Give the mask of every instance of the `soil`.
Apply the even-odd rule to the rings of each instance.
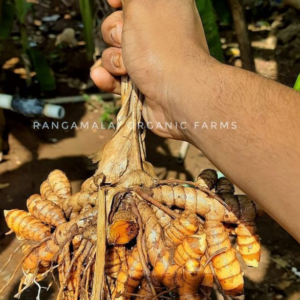
[[[0,210],[16,208],[24,209],[27,197],[39,191],[39,187],[42,182],[53,169],[62,169],[71,181],[74,193],[78,190],[82,182],[94,173],[96,167],[87,156],[101,149],[114,130],[100,129],[65,129],[41,130],[33,129],[33,120],[11,112],[6,112],[7,121],[10,130],[9,137],[10,150],[0,165],[0,184],[9,183],[8,187],[0,189]],[[298,243],[273,220],[265,215],[258,222],[258,229],[263,248],[261,263],[257,269],[251,269],[244,266],[246,299],[261,300],[272,299],[300,300],[300,276],[295,274],[295,268],[300,272],[300,248]],[[248,17],[252,24],[251,38],[255,51],[257,72],[291,86],[300,70],[299,50],[300,30],[296,31],[295,27],[299,28],[299,12],[288,7],[277,12],[273,10],[267,16],[268,24],[259,23],[263,13],[253,15],[248,11]],[[159,178],[173,177],[182,179],[193,180],[205,168],[215,168],[202,153],[191,146],[184,164],[178,164],[177,157],[182,142],[161,139],[148,131],[147,136],[147,147],[148,159],[156,167]],[[63,69],[60,63],[56,72],[65,78],[74,78],[87,84],[90,64],[86,61],[84,48],[76,49],[66,48],[67,54]],[[89,103],[64,104],[66,111],[66,118],[62,121],[69,124],[84,122],[98,122],[104,107],[97,102],[92,110]],[[13,235],[4,235],[8,230],[2,214],[0,216],[0,266],[2,266],[20,243]],[[0,78],[1,86],[14,93],[21,88],[25,93],[29,93],[24,82],[9,70]],[[18,250],[7,267],[0,275],[0,288],[6,283],[23,255]],[[22,273],[19,269],[10,285],[0,296],[0,300],[14,299]],[[83,92],[76,84],[71,87],[69,83],[63,82],[58,85],[57,96],[75,95]],[[235,37],[231,30],[223,30],[222,35],[224,48],[235,49]],[[41,289],[40,300],[54,300],[57,288],[54,282],[48,291]],[[18,47],[12,44],[1,54],[0,63],[18,54]],[[22,299],[35,300],[38,293],[38,286],[33,286],[22,294]],[[236,65],[240,65],[239,56],[227,55],[227,62]],[[58,23],[51,31],[61,32],[65,25]],[[52,51],[54,45],[47,49],[46,40],[42,43],[45,51]],[[52,279],[48,279],[40,284],[46,288]],[[68,26],[74,27],[79,21],[75,18]],[[83,91],[88,92],[97,89],[93,87]],[[280,24],[276,27],[273,23],[277,20]],[[213,297],[221,299],[217,292]],[[284,34],[279,35],[281,30],[287,30]],[[277,40],[274,44],[273,36]],[[38,120],[42,122],[52,120]],[[269,25],[275,26],[274,30]]]

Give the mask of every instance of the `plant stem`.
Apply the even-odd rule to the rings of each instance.
[[[99,187],[98,198],[98,206],[97,229],[97,245],[96,256],[95,271],[95,275],[93,285],[91,300],[96,300],[103,299],[104,281],[104,264],[105,260],[106,242],[106,212],[105,191]]]
[[[93,58],[94,50],[93,27],[93,18],[94,20],[92,9],[92,2],[89,0],[81,0],[79,1],[80,5],[80,7],[84,28],[84,36],[86,45],[86,49],[87,57],[90,60],[94,59]]]

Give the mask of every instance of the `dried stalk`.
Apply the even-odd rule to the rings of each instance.
[[[104,273],[104,266],[106,246],[106,210],[105,195],[105,191],[100,188],[98,194],[98,207],[97,230],[97,241],[96,260],[96,264],[95,271],[93,288],[92,293],[91,300],[96,300],[103,299],[104,283],[105,274]]]

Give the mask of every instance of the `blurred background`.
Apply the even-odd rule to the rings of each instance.
[[[62,169],[71,180],[74,191],[78,190],[81,183],[94,173],[96,166],[86,157],[102,148],[113,133],[113,129],[101,129],[101,125],[114,123],[120,105],[118,96],[104,93],[95,87],[89,76],[91,66],[101,55],[106,46],[101,37],[100,27],[105,17],[114,11],[102,0],[0,0],[0,108],[0,137],[0,209],[25,208],[26,198],[37,192],[41,183],[53,169]],[[217,59],[225,63],[252,71],[292,87],[300,71],[300,0],[197,0],[197,6],[203,22],[211,53]],[[245,269],[246,283],[246,299],[275,299],[300,300],[300,246],[281,227],[265,215],[259,222],[258,227],[263,246],[263,259],[258,269]],[[159,178],[174,177],[191,181],[204,169],[214,167],[199,150],[191,147],[186,151],[181,142],[162,139],[147,131],[147,146],[148,160],[155,165]],[[8,229],[0,213],[0,268],[20,243],[12,236],[4,236]],[[11,263],[0,275],[0,286],[4,286],[22,255],[17,253]],[[1,300],[14,299],[21,274],[17,273],[15,280],[0,296]],[[41,300],[55,299],[55,284],[48,291],[42,290]],[[31,300],[36,299],[37,290],[35,286],[24,292],[22,297]],[[57,115],[46,113],[45,108],[48,104],[60,106]],[[39,128],[34,128],[34,124],[40,124]],[[88,123],[88,129],[81,125]],[[221,298],[217,293],[214,298]],[[56,127],[51,127],[54,122]]]

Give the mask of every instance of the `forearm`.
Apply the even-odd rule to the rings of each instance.
[[[187,139],[206,154],[209,159],[227,176],[246,193],[255,200],[279,223],[300,242],[300,192],[299,187],[300,179],[300,94],[284,86],[254,74],[235,68],[223,65],[217,63],[202,71],[195,71],[195,78],[199,87],[193,89],[191,101],[186,117],[189,121]],[[211,122],[236,123],[237,129],[219,129],[201,129],[201,125],[204,121],[210,126]],[[193,124],[200,121],[200,127],[194,128]]]
[[[206,51],[205,34],[194,2],[178,0],[168,1],[151,1],[151,15],[148,1],[132,1],[108,0],[115,7],[123,7],[124,11],[116,11],[102,23],[103,38],[111,47],[104,51],[100,64],[92,70],[91,75],[96,84],[102,89],[110,92],[119,93],[121,89],[120,83],[117,77],[128,73],[145,97],[143,108],[143,116],[146,122],[154,125],[153,131],[163,137],[186,140],[200,148],[216,166],[236,184],[254,199],[284,227],[300,241],[300,207],[299,203],[300,193],[298,186],[300,175],[300,95],[283,86],[253,74],[217,63],[209,57]],[[214,121],[218,124],[235,122],[237,129],[193,128],[196,122],[209,124]],[[162,126],[155,128],[155,124],[188,122],[187,131]]]

